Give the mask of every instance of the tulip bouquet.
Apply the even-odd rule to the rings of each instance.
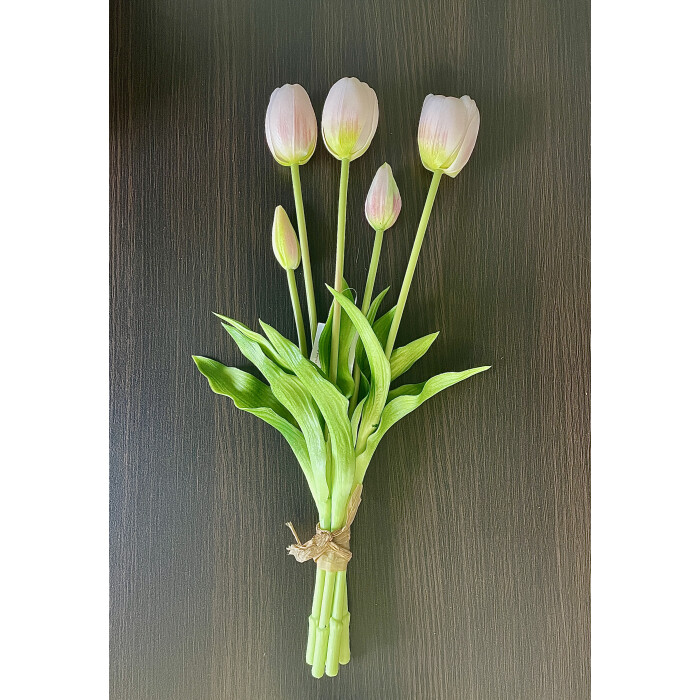
[[[429,95],[424,102],[417,136],[422,163],[433,175],[396,305],[381,316],[378,311],[389,289],[373,294],[384,234],[395,224],[401,209],[401,197],[389,164],[379,167],[366,197],[365,216],[376,235],[360,306],[343,277],[345,244],[346,208],[350,163],[367,152],[378,125],[378,102],[374,89],[354,78],[343,78],[331,87],[322,112],[321,131],[325,146],[340,163],[340,176],[334,285],[327,286],[332,298],[325,325],[318,323],[299,170],[315,152],[318,125],[309,97],[300,85],[286,85],[273,91],[267,111],[265,127],[268,145],[278,163],[290,168],[299,239],[284,208],[276,207],[272,229],[272,251],[286,273],[298,337],[296,345],[262,321],[263,336],[237,321],[217,314],[243,355],[257,367],[265,381],[205,357],[193,357],[214,392],[230,397],[238,408],[254,414],[277,429],[288,442],[301,467],[318,510],[316,534],[303,544],[290,523],[296,542],[288,548],[298,561],[314,560],[316,576],[305,657],[314,677],[333,676],[350,660],[347,566],[350,557],[350,527],[359,505],[363,479],[378,444],[389,428],[433,395],[489,367],[440,374],[418,384],[390,385],[428,351],[438,333],[414,340],[403,347],[394,347],[423,241],[442,175],[454,178],[467,163],[476,141],[481,116],[474,101],[468,97],[457,98]],[[309,329],[305,325],[294,273],[302,263]]]

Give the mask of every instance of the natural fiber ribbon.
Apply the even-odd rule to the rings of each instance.
[[[334,531],[322,530],[318,522],[316,526],[316,534],[305,543],[301,542],[291,522],[286,523],[298,543],[287,547],[289,553],[299,562],[314,560],[319,568],[331,572],[345,571],[352,554],[349,548],[350,536],[350,528],[356,514],[361,501],[362,484],[358,484],[353,491],[347,505],[345,526]]]

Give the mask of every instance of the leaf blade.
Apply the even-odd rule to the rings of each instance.
[[[300,380],[294,375],[288,374],[283,370],[265,354],[259,344],[250,337],[253,332],[248,329],[249,333],[240,332],[238,325],[223,326],[234,340],[243,354],[258,368],[269,383],[272,393],[295,418],[306,441],[314,477],[316,500],[318,505],[329,498],[329,490],[326,478],[326,446],[316,404]]]
[[[333,295],[345,310],[363,342],[371,370],[369,392],[363,409],[356,448],[360,453],[364,448],[367,438],[377,427],[384,407],[391,380],[391,371],[389,362],[385,356],[384,351],[367,320],[360,310],[349,300],[336,293],[332,288],[328,287]]]
[[[197,368],[206,377],[213,392],[231,398],[238,409],[252,414],[264,421],[281,433],[295,454],[314,496],[315,489],[314,476],[305,439],[291,415],[276,399],[267,385],[251,375],[236,368],[226,366],[209,358],[193,356]]]
[[[391,397],[383,411],[379,427],[368,439],[366,449],[356,458],[356,480],[361,482],[371,459],[380,441],[387,431],[401,419],[413,411],[430,398],[440,392],[478,373],[488,370],[491,366],[484,366],[460,372],[450,372],[437,375],[420,384],[406,385],[390,393]]]
[[[391,369],[391,377],[393,381],[407,371],[426,353],[440,333],[436,332],[417,339],[404,346],[397,348],[392,352],[390,361]]]

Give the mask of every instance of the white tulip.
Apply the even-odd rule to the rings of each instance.
[[[468,95],[459,98],[431,95],[426,96],[422,109],[418,133],[418,142],[421,159],[425,168],[431,171],[441,171],[454,178],[467,163],[475,146],[480,124],[480,114],[475,102]]]
[[[374,90],[366,84],[354,78],[342,78],[331,87],[323,108],[321,126],[323,140],[330,153],[339,160],[347,159],[351,161],[361,156],[368,148],[376,131],[378,122],[378,101]]]
[[[309,97],[303,86],[287,84],[274,90],[271,96],[266,115],[265,130],[268,145],[275,159],[282,165],[289,166],[293,164],[302,165],[310,159],[315,150],[317,139],[317,120]]]

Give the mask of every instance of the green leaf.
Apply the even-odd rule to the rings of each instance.
[[[314,485],[312,491],[318,507],[329,498],[329,490],[326,478],[326,446],[317,406],[310,394],[298,377],[287,373],[268,357],[258,342],[251,338],[252,330],[245,333],[238,329],[241,324],[223,326],[234,340],[243,354],[258,368],[269,383],[273,394],[286,409],[294,416],[305,438],[314,477]]]
[[[348,400],[352,395],[354,388],[354,384],[349,364],[349,356],[354,336],[354,329],[345,312],[341,310],[341,316],[339,340],[339,353],[336,385]],[[330,373],[330,355],[334,304],[331,304],[328,319],[319,338],[319,361],[326,378]],[[344,290],[342,295],[353,301],[353,292],[343,279]]]
[[[390,288],[388,286],[386,289],[382,290],[372,302],[370,306],[366,317],[370,325],[373,324],[380,305]],[[368,368],[364,347],[361,339],[358,339],[355,354],[355,362],[360,368],[365,367],[366,371]]]
[[[373,323],[373,329],[378,340],[382,346],[385,346],[388,338],[389,332],[396,310],[396,305],[388,311]]]
[[[333,502],[334,522],[342,515],[353,484],[355,469],[355,454],[350,422],[348,415],[348,401],[333,384],[320,375],[319,369],[302,355],[297,346],[285,338],[274,329],[261,321],[261,326],[276,350],[292,369],[318,406],[324,418],[332,446],[333,464],[330,479],[327,474],[327,483],[331,484],[331,490]],[[350,300],[342,297],[345,303],[353,305]]]
[[[277,364],[287,370],[291,370],[283,362],[272,346],[266,338],[252,330],[243,324],[235,320],[214,312],[214,315],[237,329],[242,334],[250,340],[259,345],[267,357],[271,359]],[[227,326],[223,324],[224,328]]]
[[[359,309],[349,300],[343,297],[328,287],[350,318],[362,340],[370,367],[370,388],[363,411],[357,441],[357,451],[362,452],[369,436],[377,428],[382,411],[384,407],[391,379],[391,371],[389,362],[385,356],[383,348],[377,339],[368,321]]]
[[[443,390],[474,375],[490,368],[488,365],[460,372],[451,372],[440,374],[422,383],[403,386],[389,393],[389,399],[382,413],[381,419],[378,429],[369,437],[365,450],[356,457],[356,481],[361,482],[374,452],[383,436],[394,424],[417,408],[428,399]]]
[[[231,397],[239,409],[244,410],[267,408],[271,410],[283,419],[298,428],[295,420],[286,408],[276,399],[269,386],[252,375],[237,368],[226,366],[212,359],[200,356],[192,356],[199,370],[208,380],[211,388],[214,393]]]
[[[315,482],[306,442],[293,417],[275,397],[268,386],[253,376],[239,369],[227,366],[208,358],[200,356],[192,356],[199,370],[208,380],[210,386],[214,393],[230,397],[237,408],[255,415],[279,431],[291,447],[303,471],[311,490],[315,498]]]
[[[439,334],[439,331],[415,340],[405,346],[396,349],[392,352],[390,360],[392,381],[404,373],[419,359],[425,354]]]
[[[367,397],[365,396],[357,404],[352,416],[351,423],[353,439],[354,443],[357,441],[358,433],[363,407]]]
[[[376,337],[381,346],[385,348],[393,318],[395,313],[396,307],[395,306],[371,324]],[[359,363],[362,373],[369,377],[370,371],[369,365],[365,356],[364,355]]]

